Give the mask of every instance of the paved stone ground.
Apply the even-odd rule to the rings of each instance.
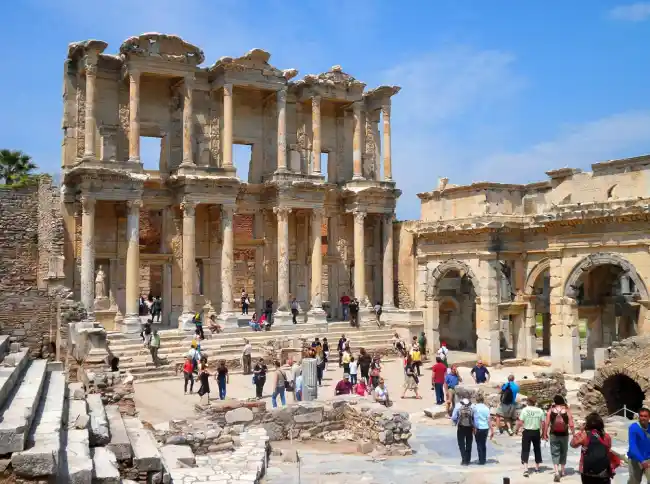
[[[442,484],[446,483],[501,484],[504,477],[510,477],[513,483],[548,483],[553,481],[553,470],[548,444],[543,444],[542,451],[543,456],[542,473],[534,473],[528,478],[523,477],[520,462],[520,437],[510,437],[506,435],[497,435],[493,441],[488,443],[488,463],[484,466],[477,466],[476,447],[472,451],[473,463],[468,467],[461,466],[456,439],[456,429],[448,422],[432,423],[414,415],[413,436],[410,443],[415,452],[412,456],[375,460],[369,456],[299,450],[300,462],[300,480],[297,463],[285,463],[276,457],[272,457],[264,483],[269,484],[353,484],[365,483],[382,484],[425,484],[429,483]],[[579,483],[581,478],[574,470],[578,465],[579,451],[570,448],[566,475],[562,482]],[[620,469],[613,482],[621,484],[627,482],[627,469]]]

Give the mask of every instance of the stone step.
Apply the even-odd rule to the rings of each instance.
[[[7,454],[24,450],[27,438],[41,395],[46,374],[47,360],[33,360],[29,365],[18,387],[12,397],[7,400],[5,409],[2,413],[2,422],[0,422],[0,454]]]
[[[28,350],[25,349],[15,353],[11,353],[5,357],[0,368],[0,408],[4,407],[7,400],[18,383],[23,373],[29,362],[28,354]]]
[[[67,478],[67,482],[81,484],[90,484],[92,479],[93,464],[90,453],[89,442],[89,419],[87,405],[84,392],[79,388],[79,384],[72,383],[68,385],[68,398],[67,402],[68,406],[66,422],[67,430],[67,444],[65,450],[65,462],[67,467],[62,470],[62,474]]]
[[[130,441],[127,434],[126,428],[118,407],[119,406],[109,405],[105,407],[106,416],[108,420],[110,433],[110,442],[106,447],[112,451],[118,461],[123,461],[131,459],[133,452]]]
[[[157,443],[151,432],[145,428],[138,418],[130,417],[124,417],[123,419],[125,426],[133,451],[133,466],[140,472],[158,471],[162,470],[162,459],[160,453],[157,448]]]
[[[32,431],[28,439],[27,445],[31,447],[24,451],[12,453],[11,461],[14,472],[19,476],[28,477],[56,476],[59,464],[59,454],[61,443],[61,429],[66,389],[65,374],[61,371],[48,372],[43,389],[43,395],[32,426]]]
[[[93,484],[119,484],[121,480],[119,471],[117,465],[117,460],[115,454],[107,448],[103,447],[96,447],[92,449],[93,469]]]

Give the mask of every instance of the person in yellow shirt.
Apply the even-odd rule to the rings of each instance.
[[[417,371],[417,376],[421,376],[421,368],[420,370],[422,363],[421,358],[421,354],[420,350],[418,346],[414,345],[411,350],[410,354],[412,362],[413,362],[413,366]]]
[[[346,348],[343,353],[342,357],[343,369],[343,373],[346,374],[350,374],[350,368],[351,354],[348,348]]]

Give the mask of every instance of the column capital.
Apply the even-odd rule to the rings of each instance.
[[[291,213],[292,209],[288,207],[275,207],[274,206],[273,211],[279,219],[287,219],[289,214]]]
[[[382,218],[385,223],[392,223],[394,219],[394,214],[392,213],[384,213],[383,215],[382,213]]]
[[[81,205],[83,214],[90,214],[94,213],[94,211],[96,200],[95,196],[90,194],[82,194],[80,198]]]
[[[390,117],[391,111],[391,105],[389,104],[383,104],[381,107],[381,111],[382,115],[385,119]]]
[[[88,58],[86,61],[85,67],[86,75],[89,76],[96,76],[98,67],[96,63],[92,63]]]
[[[353,113],[356,115],[360,114],[361,110],[362,110],[363,102],[361,101],[356,101],[352,103],[352,105]]]
[[[311,214],[311,219],[313,220],[318,219],[322,220],[323,216],[325,215],[325,211],[324,209],[319,207],[320,208],[316,208],[312,209]]]
[[[278,103],[284,103],[286,102],[287,94],[287,89],[285,88],[283,88],[277,91],[277,99]]]
[[[231,220],[233,217],[236,211],[236,206],[232,205],[221,205],[221,216],[226,219]]]
[[[129,68],[128,71],[129,78],[131,82],[134,82],[139,81],[141,73],[138,69]]]
[[[229,83],[228,84],[224,84],[223,87],[224,95],[231,96],[233,95],[233,85]]]
[[[185,199],[181,202],[180,207],[183,212],[184,217],[194,217],[195,215],[195,209],[197,205],[198,204],[194,201]]]
[[[360,222],[362,223],[367,215],[367,212],[363,210],[355,210],[352,212],[356,222]]]
[[[191,88],[194,87],[194,84],[196,80],[196,78],[194,74],[189,74],[184,77],[184,83],[187,88]]]
[[[142,199],[136,199],[132,200],[127,200],[126,202],[127,208],[131,211],[138,211],[142,208],[143,204],[143,203]]]
[[[312,109],[320,109],[321,105],[321,99],[322,99],[320,95],[314,95],[311,97]]]

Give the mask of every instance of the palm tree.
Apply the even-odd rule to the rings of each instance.
[[[38,167],[31,161],[31,157],[20,151],[13,151],[4,149],[0,151],[0,179],[4,179],[4,184],[9,185],[24,182],[29,176],[31,171]]]

